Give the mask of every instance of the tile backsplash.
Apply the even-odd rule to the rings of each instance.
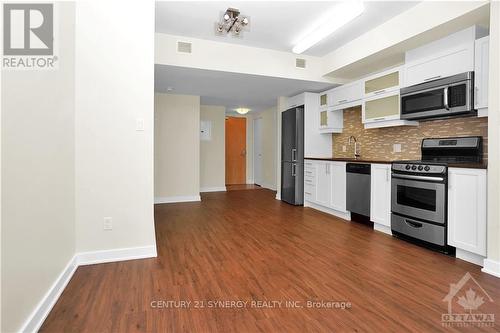
[[[370,129],[364,129],[361,116],[361,106],[344,110],[344,128],[343,133],[332,135],[333,141],[333,157],[353,157],[354,145],[348,146],[348,139],[351,135],[355,136],[360,146],[360,154],[362,159],[391,160],[421,159],[420,149],[421,142],[422,138],[436,137],[434,138],[461,136],[483,136],[483,143],[484,159],[487,160],[487,147],[488,117],[478,118],[469,117],[448,119],[420,122],[418,126],[406,126]],[[400,152],[394,152],[394,150],[398,151],[398,146],[394,147],[394,144],[400,145]],[[342,151],[345,145],[346,151]]]

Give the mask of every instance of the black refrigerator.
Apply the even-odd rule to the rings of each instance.
[[[282,113],[282,129],[281,133],[282,137],[281,158],[281,200],[293,205],[303,205],[303,201],[304,195],[303,191],[304,179],[304,107],[300,106],[288,110]]]

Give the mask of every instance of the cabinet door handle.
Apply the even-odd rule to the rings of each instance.
[[[389,169],[386,169],[386,181],[390,181],[390,174]]]
[[[379,121],[384,120],[387,118],[385,117],[378,117],[380,118],[376,118],[372,119],[375,121]]]
[[[343,99],[345,100],[341,100],[337,103],[344,103],[348,101],[347,99]]]
[[[292,164],[291,172],[293,177],[297,176],[296,175],[296,164]]]
[[[424,81],[428,81],[436,79],[441,78],[441,75],[437,76],[436,76],[424,79]]]
[[[297,148],[296,150],[295,148],[291,150],[292,157],[292,161],[296,161],[296,156]]]

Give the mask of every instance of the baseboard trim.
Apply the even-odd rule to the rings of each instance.
[[[201,201],[201,196],[199,195],[196,195],[192,196],[181,196],[161,197],[155,197],[154,202],[154,204],[175,203],[186,202],[196,202]]]
[[[500,262],[489,259],[484,259],[483,264],[482,272],[492,275],[496,277],[500,278]]]
[[[478,265],[482,267],[483,265],[484,257],[474,253],[472,253],[468,251],[457,248],[456,247],[456,252],[455,257],[462,260]]]
[[[305,201],[304,204],[305,207],[309,207],[320,211],[340,218],[345,220],[349,222],[351,218],[350,212],[345,212],[339,211],[326,207],[324,207],[315,203],[309,201]]]
[[[80,252],[75,254],[63,270],[35,308],[22,327],[20,332],[37,332],[40,328],[79,266],[104,263],[138,259],[152,258],[157,256],[156,246],[151,246],[117,249],[100,251]]]
[[[40,328],[48,315],[64,290],[76,270],[78,266],[76,256],[75,254],[71,259],[44,296],[35,308],[22,327],[20,332],[37,332]]]
[[[380,224],[374,222],[374,230],[380,232],[393,236],[392,235],[391,227]]]
[[[79,266],[96,264],[114,262],[130,260],[152,258],[157,256],[156,246],[147,246],[143,247],[126,248],[85,252],[81,252],[77,254],[77,263]]]
[[[200,192],[202,193],[207,192],[225,192],[227,190],[225,185],[221,187],[204,187],[200,188]]]
[[[275,186],[271,184],[263,183],[259,185],[262,187],[260,188],[264,188],[274,191],[276,191],[276,186]]]

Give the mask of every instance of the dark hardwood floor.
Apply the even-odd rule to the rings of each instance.
[[[202,194],[201,203],[164,204],[155,206],[158,258],[87,266],[78,269],[42,327],[43,332],[265,332],[345,331],[374,332],[500,331],[500,322],[493,327],[442,327],[441,315],[447,312],[447,303],[442,300],[449,291],[450,283],[457,283],[466,272],[470,273],[491,297],[493,302],[483,297],[485,303],[475,312],[492,313],[500,320],[500,279],[481,273],[479,267],[460,260],[430,251],[374,231],[364,225],[344,221],[312,209],[290,206],[274,199],[274,192],[263,189]],[[307,301],[343,301],[352,303],[351,309],[307,308]],[[238,301],[249,301],[244,308],[220,308],[226,303],[208,303],[212,301]],[[253,301],[296,301],[296,307],[267,303],[268,307],[258,307]],[[166,308],[168,301],[190,301],[189,308]]]

